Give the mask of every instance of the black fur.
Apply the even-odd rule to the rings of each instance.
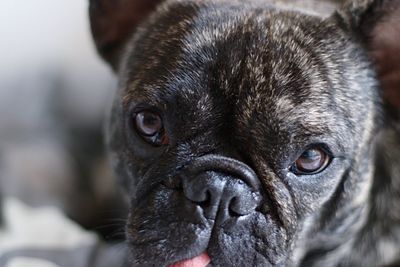
[[[129,260],[135,266],[163,266],[207,252],[210,256],[212,266],[378,266],[394,264],[400,260],[400,148],[399,125],[393,114],[397,114],[397,107],[387,106],[369,53],[371,33],[383,14],[393,16],[400,9],[399,1],[351,1],[328,16],[333,2],[319,3],[322,11],[306,9],[302,5],[287,7],[286,2],[264,1],[166,1],[139,27],[118,54],[118,71],[120,83],[108,129],[109,146],[117,173],[130,197],[131,208],[126,230],[130,251]],[[200,206],[187,198],[180,182],[193,178],[187,170],[206,155],[216,155],[241,161],[256,174],[262,186],[256,193],[263,198],[256,210],[246,216],[232,217],[223,222],[218,211],[205,217]],[[135,111],[150,109],[161,113],[170,142],[168,146],[154,147],[144,142],[132,128]],[[312,144],[322,144],[333,157],[330,166],[320,174],[295,176],[288,167]],[[210,181],[229,184],[237,179],[223,171],[208,170],[204,173]]]

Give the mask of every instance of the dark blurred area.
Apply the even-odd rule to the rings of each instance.
[[[59,207],[71,218],[87,229],[96,230],[108,239],[115,239],[121,225],[116,222],[125,215],[121,192],[117,188],[104,151],[102,129],[106,111],[110,103],[116,83],[111,71],[99,58],[92,43],[87,14],[87,1],[77,0],[62,1],[46,0],[2,0],[0,4],[0,179],[0,189],[2,197],[16,197],[32,207],[46,206],[50,205]]]

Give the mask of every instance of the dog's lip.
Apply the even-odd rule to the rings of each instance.
[[[168,266],[169,267],[206,267],[211,261],[209,255],[205,252],[201,254],[192,258],[179,261]]]

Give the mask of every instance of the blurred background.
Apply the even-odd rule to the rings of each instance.
[[[104,152],[102,132],[103,121],[115,88],[116,82],[111,70],[98,57],[91,38],[87,12],[87,0],[0,0],[0,192],[3,197],[16,197],[31,206],[36,207],[51,205],[59,207],[71,218],[86,228],[97,231],[108,239],[119,238],[113,234],[119,224],[110,223],[123,216],[124,210],[121,200],[121,194],[116,187]]]

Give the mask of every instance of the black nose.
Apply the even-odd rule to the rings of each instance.
[[[188,167],[182,179],[183,189],[185,196],[190,200],[202,208],[205,217],[212,219],[217,218],[218,223],[222,223],[230,218],[242,216],[252,213],[258,206],[260,199],[260,183],[256,175],[252,169],[242,162],[226,157],[215,155],[208,155],[197,159]]]

